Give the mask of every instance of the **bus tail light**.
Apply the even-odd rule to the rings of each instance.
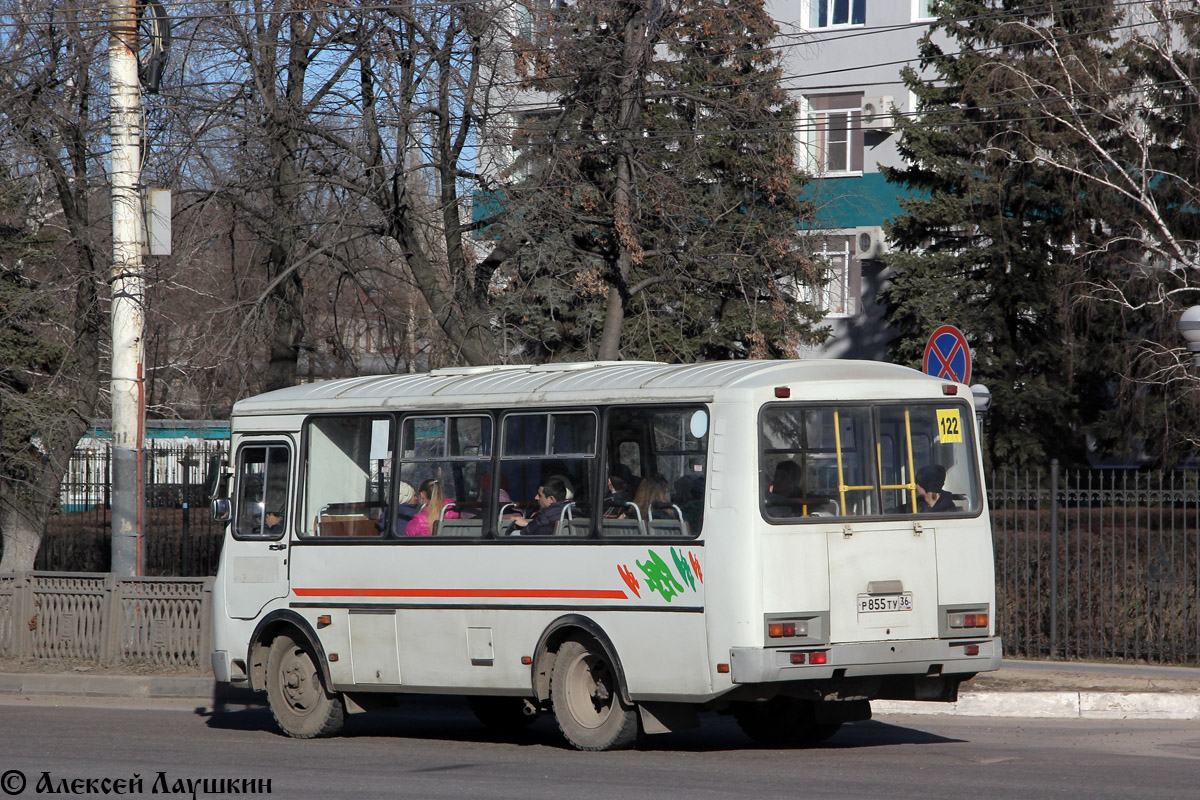
[[[777,621],[768,623],[768,638],[788,638],[808,635],[808,625],[807,621],[792,621]]]
[[[989,623],[989,614],[985,612],[979,612],[977,613],[953,613],[948,615],[948,623],[950,628],[962,629],[963,628],[986,628]]]
[[[980,648],[978,644],[969,644],[964,646],[964,651],[965,655],[970,656],[979,656]]]
[[[809,664],[816,665],[823,665],[827,663],[827,651],[815,651],[808,653],[808,658]]]
[[[790,654],[790,663],[793,665],[801,665],[806,663],[806,652],[794,652]]]

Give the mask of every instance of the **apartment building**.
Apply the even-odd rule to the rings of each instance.
[[[888,218],[901,212],[899,188],[886,183],[880,167],[901,165],[892,124],[892,108],[907,114],[915,105],[899,74],[904,65],[916,66],[917,44],[932,22],[931,0],[767,0],[767,7],[780,28],[779,46],[784,55],[785,86],[799,97],[801,107],[797,138],[800,162],[815,178],[807,191],[817,210],[810,234],[819,237],[818,252],[828,265],[828,284],[811,298],[824,307],[831,334],[826,343],[810,351],[812,356],[879,359],[886,357],[887,330],[876,297],[885,276],[878,257],[888,250],[881,226]]]

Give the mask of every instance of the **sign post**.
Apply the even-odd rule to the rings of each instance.
[[[970,349],[962,332],[953,326],[943,325],[932,333],[925,349],[923,364],[923,371],[932,377],[951,380],[959,383],[968,384],[971,376],[971,358]]]

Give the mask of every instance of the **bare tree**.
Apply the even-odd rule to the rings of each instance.
[[[350,63],[338,49],[347,12],[269,0],[215,5],[193,26],[192,47],[171,110],[175,115],[205,120],[202,127],[177,126],[172,133],[185,139],[167,151],[184,150],[193,171],[190,203],[206,207],[215,200],[228,227],[222,232],[239,250],[239,287],[246,292],[229,309],[235,323],[225,352],[244,352],[251,342],[266,341],[261,389],[277,388],[295,383],[297,363],[305,340],[305,274],[330,252],[354,237],[341,226],[346,217],[321,204],[329,198],[313,181],[313,155],[307,130],[337,89],[337,82]]]
[[[357,64],[357,84],[346,98],[347,116],[342,119],[354,125],[353,134],[328,124],[312,131],[335,156],[321,175],[372,206],[372,230],[383,239],[391,255],[408,270],[440,329],[457,350],[457,358],[472,364],[492,363],[500,356],[491,298],[492,281],[498,267],[520,244],[510,239],[490,244],[488,256],[480,257],[469,233],[478,226],[467,208],[471,193],[486,183],[476,168],[483,128],[500,110],[495,107],[502,95],[493,90],[492,79],[503,74],[506,4],[486,2],[441,4],[405,2],[364,14],[347,40]]]
[[[1017,147],[996,143],[994,150],[1011,162],[1056,170],[1075,177],[1086,192],[1115,198],[1128,209],[1122,221],[1109,220],[1108,233],[1080,256],[1089,257],[1097,251],[1134,248],[1153,269],[1200,270],[1200,243],[1194,209],[1200,198],[1200,175],[1196,170],[1195,146],[1200,143],[1198,132],[1200,28],[1193,3],[1160,0],[1126,10],[1124,40],[1113,46],[1121,61],[1095,64],[1081,63],[1074,50],[1053,39],[1053,29],[1017,18],[1006,24],[1016,38],[1039,43],[1047,58],[1040,72],[1027,71],[1020,60],[995,63],[992,80],[1001,80],[1009,86],[1002,98],[1010,103],[1029,103],[1044,117],[1059,126],[1061,147]],[[1163,302],[1173,294],[1194,291],[1169,280],[1153,303]],[[1107,296],[1129,304],[1119,283],[1094,287]]]
[[[252,390],[286,385],[301,377],[325,376],[351,370],[409,369],[465,360],[491,363],[497,356],[488,309],[488,279],[477,261],[467,205],[477,178],[471,171],[476,156],[481,74],[489,74],[482,51],[499,13],[487,4],[400,3],[379,9],[257,0],[216,4],[186,21],[163,94],[161,135],[147,168],[159,166],[182,197],[177,226],[195,246],[190,256],[218,254],[230,261],[225,302],[213,286],[204,290],[208,319],[191,321],[215,350],[210,364],[198,353],[192,375],[230,369],[216,362],[261,362],[261,380],[234,381]],[[172,259],[174,291],[186,293],[189,269],[185,259]],[[267,342],[265,358],[253,352]]]

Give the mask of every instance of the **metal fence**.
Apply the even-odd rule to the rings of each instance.
[[[1156,663],[1200,663],[1200,489],[1196,472],[1158,473],[1111,471],[1062,472],[1054,462],[1047,479],[1011,474],[994,475],[989,493],[992,509],[997,581],[998,628],[1009,656],[1132,660]]]
[[[1060,473],[1055,463],[1047,477],[998,472],[991,477],[989,489],[995,545],[998,628],[1010,656],[1134,660],[1156,663],[1200,663],[1200,476],[1194,471],[1159,473],[1108,471]],[[208,515],[205,479],[208,458],[228,452],[226,440],[184,444],[154,444],[147,447],[147,507],[144,532],[149,576],[215,575],[223,529]],[[108,572],[112,540],[107,496],[111,466],[108,450],[78,450],[63,485],[63,510],[52,519],[35,564],[41,570]],[[3,585],[0,581],[0,636],[5,633]]]
[[[0,654],[8,657],[63,660],[68,659],[107,662],[144,662],[173,666],[208,667],[212,646],[211,607],[212,578],[120,578],[111,574],[29,572],[0,575]]]
[[[222,540],[223,526],[213,521],[208,509],[208,466],[213,456],[226,457],[229,442],[220,440],[192,440],[185,443],[149,441],[144,451],[146,505],[143,522],[146,574],[160,576],[190,576],[215,575]],[[60,489],[60,509],[50,520],[34,566],[40,570],[107,572],[111,566],[111,448],[78,448],[72,458]]]

